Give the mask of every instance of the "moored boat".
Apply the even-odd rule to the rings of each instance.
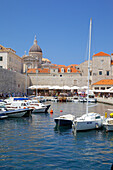
[[[107,132],[109,131],[113,131],[113,118],[107,118],[103,124],[103,125]]]
[[[74,121],[75,116],[70,114],[66,114],[68,115],[63,115],[56,118],[54,118],[54,120],[57,126],[71,126],[72,128],[73,119]]]
[[[31,116],[32,110],[33,109],[26,108],[25,109],[21,109],[9,110],[5,111],[5,114],[9,117],[14,118],[23,117],[27,117]]]
[[[101,115],[97,113],[93,113],[92,111],[92,113],[88,113],[81,116],[82,117],[76,118],[73,122],[73,126],[74,130],[79,131],[85,131],[94,129],[98,129],[102,127],[103,123],[103,116],[99,116]]]
[[[107,111],[105,114],[105,118],[103,124],[103,125],[107,132],[109,131],[113,131],[113,113],[108,114],[111,116],[107,117]],[[108,109],[108,110],[112,110],[113,111],[112,109]]]

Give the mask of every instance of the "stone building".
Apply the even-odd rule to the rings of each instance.
[[[25,91],[25,89],[32,85],[48,85],[52,86],[56,85],[61,86],[71,86],[69,87],[76,86],[80,87],[83,86],[87,86],[88,78],[88,61],[84,61],[84,62],[78,65],[77,64],[73,64],[68,66],[62,65],[52,64],[51,61],[46,58],[43,58],[43,55],[42,50],[37,43],[37,40],[35,35],[34,43],[29,50],[29,55],[25,54],[22,58],[16,55],[16,52],[10,48],[6,48],[1,45],[0,46],[0,65],[1,69],[6,69],[11,71],[11,70],[16,73],[17,72],[21,73],[21,75],[14,76],[16,80],[12,81],[13,84],[10,89],[14,90],[13,86],[14,88],[15,81],[17,82],[16,88],[16,92],[18,86],[21,90]],[[92,60],[90,62],[90,79],[89,84],[92,89],[92,85],[97,82],[104,79],[112,79],[113,75],[113,54],[110,55],[103,52],[98,52],[100,53],[95,54],[92,56]],[[20,80],[21,84],[20,85],[18,81],[19,79],[23,80],[23,86],[21,81]],[[11,72],[8,72],[9,79],[8,80],[10,80],[12,74],[12,72],[10,77],[10,73]],[[3,74],[4,71],[0,71],[0,73]],[[3,90],[3,82],[1,86]],[[7,81],[7,79],[4,79],[4,81]],[[9,85],[8,88],[9,90]],[[2,79],[2,75],[1,76]]]
[[[86,85],[86,81],[87,81],[86,77],[81,78],[81,72],[74,67],[74,65],[72,68],[72,65],[68,66],[60,65],[54,66],[54,65],[49,68],[44,68],[32,69],[28,69],[27,73],[31,80],[33,86],[34,85],[48,85],[53,86],[57,85],[60,86],[64,86],[66,85],[71,87],[74,86],[78,86],[82,85],[84,86]]]
[[[112,65],[113,67],[112,62],[112,60],[111,55],[108,54],[103,52],[99,52],[99,53],[93,55],[92,58],[92,84],[93,84],[98,81],[104,79],[111,79],[113,75],[112,70]]]
[[[21,73],[23,72],[23,69],[22,58],[17,55],[16,52],[17,51],[12,50],[14,49],[3,47],[5,46],[0,45],[0,68],[3,68],[9,70],[15,71]]]

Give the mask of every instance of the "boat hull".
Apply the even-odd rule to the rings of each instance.
[[[74,124],[76,131],[85,131],[94,129],[98,129],[102,127],[102,121],[100,120],[98,121],[78,121],[76,122],[75,120]]]
[[[105,128],[107,132],[109,131],[113,131],[113,125],[111,125],[107,124],[109,125],[104,125]]]
[[[72,128],[72,123],[74,123],[70,120],[58,119],[57,118],[55,119],[54,120],[57,126],[71,126]]]
[[[32,109],[19,109],[15,110],[12,110],[6,111],[6,115],[10,118],[16,118],[23,117],[27,117],[31,115]]]
[[[45,107],[41,107],[43,108],[36,108],[38,109],[35,108],[32,113],[46,113],[46,109],[48,108]]]

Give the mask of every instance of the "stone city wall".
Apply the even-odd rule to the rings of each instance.
[[[0,68],[0,93],[19,93],[17,92],[25,93],[26,91],[26,86],[29,86],[30,84],[30,80],[28,76],[26,80],[26,75],[16,72],[7,70],[5,69]]]
[[[57,85],[60,86],[64,86],[66,85],[71,87],[72,86],[77,86],[81,87],[82,86],[86,86],[87,84],[87,78],[86,76],[74,75],[70,74],[72,75],[69,74],[65,75],[64,74],[61,78],[60,75],[57,75],[53,76],[50,74],[38,74],[38,76],[35,75],[37,74],[29,74],[30,80],[31,78],[32,85],[48,85],[53,86]]]

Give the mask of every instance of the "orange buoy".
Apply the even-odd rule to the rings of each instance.
[[[23,108],[26,109],[26,107]]]
[[[63,112],[61,109],[60,112]]]
[[[50,112],[50,114],[53,114],[53,109],[51,109]]]

